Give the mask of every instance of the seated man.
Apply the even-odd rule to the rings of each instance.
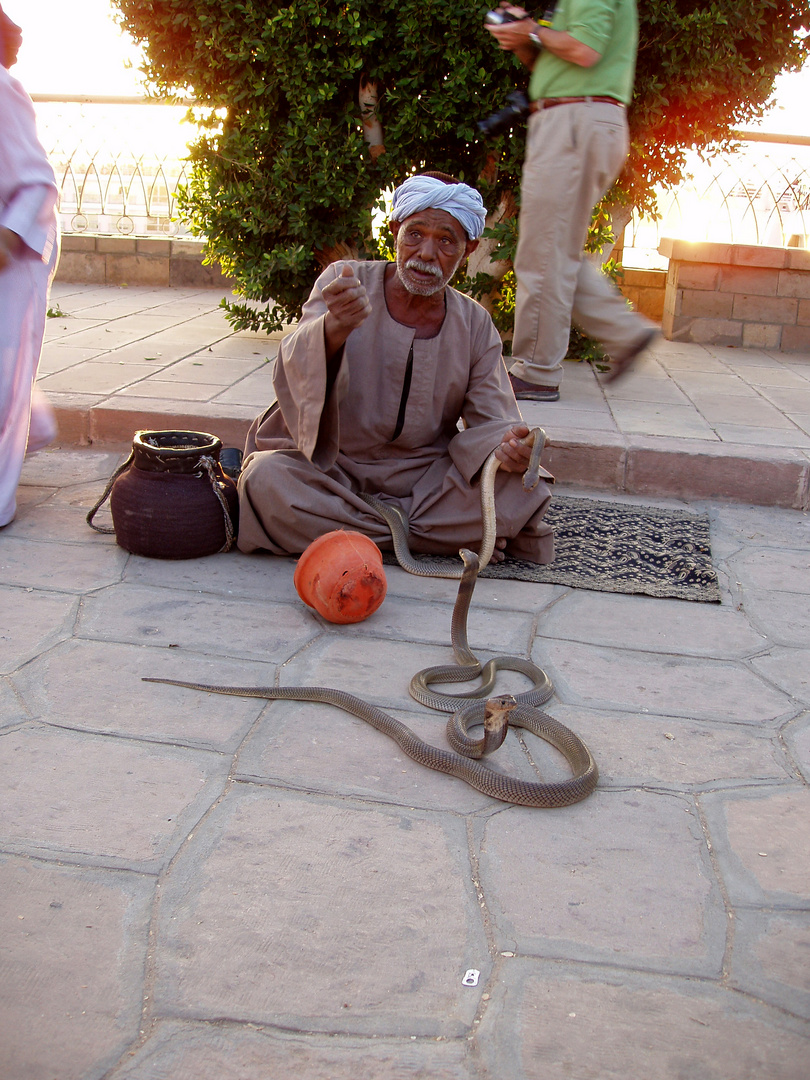
[[[297,555],[325,532],[343,528],[363,533],[384,549],[392,547],[388,525],[379,513],[360,498],[361,491],[401,505],[410,520],[410,548],[418,553],[457,554],[460,547],[479,548],[483,530],[477,476],[494,448],[502,464],[496,475],[497,541],[493,561],[501,561],[506,553],[542,564],[553,559],[553,532],[542,520],[551,496],[544,479],[528,494],[521,484],[531,450],[519,442],[528,432],[516,404],[502,356],[501,340],[486,310],[447,284],[476,245],[486,217],[478,191],[435,172],[409,178],[395,193],[390,225],[396,241],[396,263],[351,260],[332,264],[320,275],[304,307],[299,325],[281,343],[274,376],[277,403],[254,422],[247,439],[244,467],[240,477],[239,549]]]

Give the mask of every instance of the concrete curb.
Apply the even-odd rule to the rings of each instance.
[[[794,448],[739,448],[697,440],[638,437],[600,433],[592,436],[580,433],[569,436],[549,436],[542,462],[561,485],[584,486],[594,490],[631,495],[689,500],[719,499],[749,504],[799,510],[810,510],[810,455]],[[128,450],[136,430],[151,429],[211,431],[227,446],[241,447],[257,411],[245,406],[232,406],[227,411],[216,405],[141,401],[138,406],[113,399],[99,405],[55,403],[62,445]]]

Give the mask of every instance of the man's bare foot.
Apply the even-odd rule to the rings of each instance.
[[[505,557],[504,550],[506,546],[507,542],[506,538],[497,538],[496,540],[494,549],[490,561],[492,563],[500,563],[504,561]]]

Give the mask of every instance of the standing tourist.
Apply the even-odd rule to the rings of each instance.
[[[593,209],[619,175],[629,148],[626,108],[632,98],[638,37],[636,0],[559,0],[552,18],[537,24],[522,8],[503,3],[500,10],[510,21],[486,25],[502,49],[513,52],[531,71],[527,149],[522,176],[519,238],[515,262],[517,283],[515,325],[510,376],[518,400],[557,401],[572,321],[603,345],[613,366],[607,382],[621,375],[658,334],[652,323],[630,309],[622,295],[585,256],[583,251]]]
[[[10,522],[16,513],[16,491],[25,454],[46,446],[57,435],[54,414],[44,395],[35,386],[46,318],[48,289],[58,260],[57,188],[52,168],[37,137],[34,107],[19,82],[10,76],[8,69],[15,63],[22,40],[20,28],[0,9],[0,528]]]

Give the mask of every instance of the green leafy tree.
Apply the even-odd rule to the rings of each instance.
[[[181,208],[206,242],[207,258],[236,278],[243,302],[229,305],[229,316],[236,327],[273,330],[297,316],[319,268],[340,257],[376,257],[381,251],[372,226],[385,192],[422,167],[444,170],[479,186],[491,216],[491,226],[466,286],[489,303],[507,333],[514,293],[510,270],[524,139],[522,126],[496,139],[482,140],[475,121],[503,107],[510,92],[526,87],[527,75],[513,56],[499,51],[482,25],[488,5],[477,0],[211,0],[117,0],[122,25],[146,48],[146,78],[161,95],[194,94],[200,137],[191,151],[190,181],[181,195]],[[630,114],[632,149],[627,168],[610,197],[612,207],[652,209],[655,184],[676,184],[682,175],[685,148],[724,144],[733,128],[761,114],[779,71],[798,69],[807,55],[808,0],[646,0],[641,11],[641,38],[635,98]]]

